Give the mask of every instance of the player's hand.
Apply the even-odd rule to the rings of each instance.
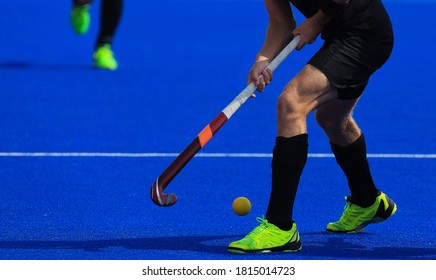
[[[319,13],[312,17],[305,20],[295,29],[293,31],[294,36],[300,35],[300,39],[299,43],[296,48],[298,50],[302,49],[306,44],[312,44],[316,39],[321,32],[323,28],[325,23],[328,19],[324,18],[321,17],[325,16]]]
[[[257,91],[262,92],[265,88],[265,86],[269,84],[271,82],[272,78],[272,72],[269,68],[268,70],[267,67],[270,62],[270,60],[264,57],[259,57],[249,72],[247,81],[247,85],[251,83],[252,81],[257,88]],[[255,93],[250,97],[256,97]]]

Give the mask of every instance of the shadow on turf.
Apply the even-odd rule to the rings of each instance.
[[[120,247],[127,250],[150,251],[162,252],[162,256],[165,256],[165,251],[176,252],[193,252],[186,254],[186,257],[178,257],[175,259],[205,259],[211,257],[215,259],[304,259],[312,260],[323,259],[382,260],[434,259],[436,255],[436,248],[398,247],[369,247],[345,241],[350,238],[346,235],[334,235],[326,233],[309,233],[306,235],[316,235],[316,242],[311,241],[303,242],[303,249],[296,253],[249,254],[231,254],[227,252],[226,247],[229,241],[240,238],[242,236],[206,236],[139,238],[123,239],[101,240],[69,241],[0,241],[0,249],[41,250],[83,250],[87,252],[98,252],[109,248]],[[144,254],[141,254],[140,258],[144,258]]]
[[[15,61],[4,61],[0,63],[0,69],[21,70],[43,70],[58,71],[63,70],[61,71],[76,70],[96,70],[92,66],[88,64],[84,65],[76,64],[46,64],[29,62]]]
[[[376,242],[377,236],[370,236],[373,234],[364,232],[357,234],[335,234],[323,232],[321,233],[304,233],[303,250],[299,253],[302,259],[332,259],[379,260],[403,260],[434,259],[436,256],[436,248],[394,246],[366,246],[364,242],[371,241],[372,245]],[[309,235],[315,235],[315,238],[310,238]],[[385,245],[397,245],[391,243]],[[364,237],[359,239],[359,237]]]

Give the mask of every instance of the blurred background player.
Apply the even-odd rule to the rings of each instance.
[[[123,0],[101,0],[100,19],[100,25],[93,55],[93,66],[100,69],[116,70],[118,66],[118,63],[115,58],[112,49],[112,42],[121,17],[123,5]],[[71,24],[75,33],[79,35],[83,35],[86,34],[89,28],[91,20],[89,11],[91,6],[92,0],[73,0],[73,5],[71,11]]]

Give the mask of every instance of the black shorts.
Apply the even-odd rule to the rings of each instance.
[[[388,60],[393,48],[393,32],[391,23],[388,15],[383,5],[380,0],[370,0],[365,7],[341,18],[326,25],[322,33],[322,38],[326,41],[319,51],[309,60],[308,64],[312,65],[324,73],[332,85],[337,88],[339,99],[354,99],[359,97],[363,92],[369,80],[370,76]]]

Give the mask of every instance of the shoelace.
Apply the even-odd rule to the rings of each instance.
[[[271,225],[270,223],[269,225],[268,220],[263,217],[257,217],[256,219],[260,224],[260,225],[253,229],[248,235],[248,236],[253,237],[251,236],[256,236],[262,232]]]
[[[345,224],[348,224],[348,222],[350,218],[352,210],[351,209],[351,203],[349,202],[347,202],[344,208],[344,212],[340,219],[341,222]]]
[[[344,208],[344,212],[341,218],[340,219],[341,222],[348,225],[349,223],[349,221],[354,220],[359,217],[362,213],[361,212],[360,213],[358,208],[356,209],[357,206],[353,207],[352,208],[353,204],[352,203],[347,201],[347,203],[345,207]]]

